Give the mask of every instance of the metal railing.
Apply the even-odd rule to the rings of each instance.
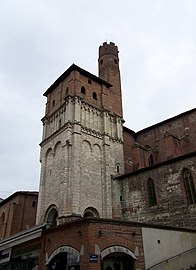
[[[187,255],[185,254],[191,253],[194,249],[196,252],[196,247],[194,247],[190,249],[178,254],[171,257],[158,263],[157,263],[154,265],[148,268],[145,269],[147,270],[151,270],[149,269],[153,270],[153,269],[158,267],[159,266],[161,267],[163,265],[168,264],[172,261],[176,259],[182,257]],[[196,265],[196,258],[195,256],[195,262],[194,262]],[[191,266],[190,264],[189,267]]]

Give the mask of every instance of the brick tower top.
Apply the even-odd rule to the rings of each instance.
[[[111,43],[104,42],[99,48],[99,57],[98,61],[99,65],[99,77],[104,80],[107,81],[112,84],[110,96],[111,96],[110,102],[113,109],[113,112],[122,117],[123,117],[122,106],[121,86],[120,73],[119,64],[118,51],[118,47],[114,44],[116,43],[110,42]]]
[[[110,42],[108,45],[107,42],[104,42],[103,45],[102,44],[99,48],[99,57],[100,57],[106,54],[112,54],[118,58],[118,47],[114,44],[116,43]]]

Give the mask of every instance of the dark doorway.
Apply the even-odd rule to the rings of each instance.
[[[129,255],[123,253],[117,252],[119,253],[112,253],[103,258],[102,262],[102,266],[101,269],[104,270],[133,270],[134,268],[134,264],[135,260]]]
[[[62,252],[58,254],[50,261],[49,266],[49,270],[63,270],[61,269],[70,270],[80,270],[80,265],[77,259],[77,257],[70,253]]]

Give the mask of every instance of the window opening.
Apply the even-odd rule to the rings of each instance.
[[[192,175],[190,170],[189,169],[185,169],[183,173],[183,180],[186,193],[187,199],[189,204],[195,204],[196,202],[196,193],[194,184]]]
[[[52,107],[56,106],[55,105],[55,100],[53,100],[52,103]]]
[[[157,205],[157,201],[156,196],[155,188],[153,179],[149,178],[148,177],[147,184],[148,196],[149,206],[153,206]]]
[[[84,86],[82,86],[81,89],[81,93],[84,94],[86,93],[86,90]]]
[[[97,209],[96,209],[93,207],[88,207],[84,212],[83,216],[86,217],[99,217],[99,213],[98,213]]]
[[[91,84],[92,83],[90,78],[89,80],[88,78],[88,84]]]
[[[93,92],[93,99],[97,100],[97,96],[96,92]]]
[[[119,173],[120,171],[120,164],[116,164],[116,172]]]
[[[48,216],[46,222],[49,223],[52,228],[56,227],[57,225],[58,212],[57,211],[55,208],[52,208],[48,214]]]
[[[62,122],[60,118],[59,120],[59,128],[61,128],[62,124]]]
[[[84,215],[85,218],[92,217],[94,217],[93,213],[89,212],[86,212]]]
[[[154,159],[152,154],[151,153],[148,159],[149,165],[150,166],[152,166],[154,163]]]
[[[32,201],[32,207],[34,207],[35,209],[36,205],[36,201]]]

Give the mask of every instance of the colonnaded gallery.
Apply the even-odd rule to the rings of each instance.
[[[136,132],[124,126],[121,89],[118,49],[114,43],[104,43],[99,47],[98,70],[98,77],[74,64],[69,67],[43,94],[47,98],[45,114],[42,119],[43,129],[40,158],[41,162],[41,171],[39,195],[35,192],[18,191],[0,202],[0,269],[52,269],[91,270],[166,269],[190,269],[196,265],[196,128],[196,108]]]

